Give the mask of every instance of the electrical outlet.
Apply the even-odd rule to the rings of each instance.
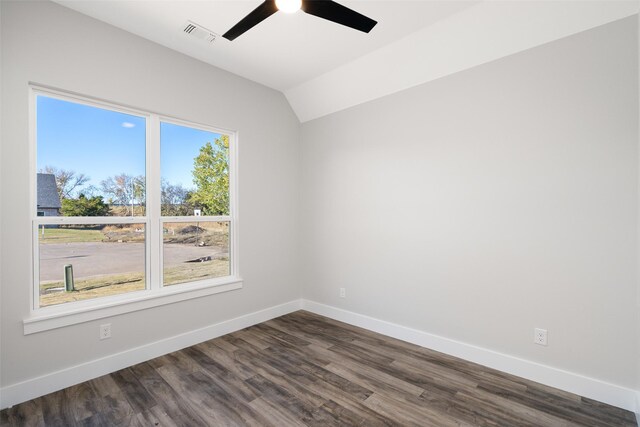
[[[534,331],[534,343],[539,345],[546,346],[547,346],[547,330],[545,329],[535,328]]]
[[[100,340],[108,339],[111,338],[111,325],[110,323],[108,324],[104,324],[100,325],[99,332],[99,336]]]
[[[340,288],[340,292],[339,294],[341,298],[346,298],[346,288]]]

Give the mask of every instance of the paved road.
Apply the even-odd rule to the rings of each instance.
[[[63,280],[64,265],[72,263],[75,278],[99,275],[126,273],[144,271],[145,259],[144,243],[112,243],[93,242],[87,243],[45,244],[40,246],[40,281]],[[164,248],[164,258],[165,266],[175,265],[190,260],[208,256],[216,257],[227,253],[226,248],[213,246],[205,247],[197,247],[192,245],[174,244],[166,244]]]

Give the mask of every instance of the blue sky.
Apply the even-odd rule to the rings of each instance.
[[[161,170],[162,178],[173,184],[181,184],[185,189],[190,189],[194,188],[191,171],[192,171],[194,159],[199,153],[200,148],[207,142],[213,142],[222,135],[214,133],[168,123],[161,123]]]
[[[99,187],[102,180],[121,173],[136,176],[145,174],[145,141],[146,127],[144,118],[42,96],[37,96],[37,167],[39,171],[47,166],[83,173],[91,178],[89,184]],[[162,177],[173,184],[179,184],[188,189],[193,188],[191,172],[193,165],[193,160],[198,154],[200,147],[208,141],[212,142],[221,135],[167,123],[161,123],[161,169]]]

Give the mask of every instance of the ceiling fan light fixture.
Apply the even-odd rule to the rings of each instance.
[[[378,22],[336,2],[331,0],[264,0],[260,5],[242,19],[222,36],[228,40],[233,40],[277,12],[293,13],[300,9],[307,14],[315,16],[368,34]]]
[[[302,4],[302,0],[277,0],[275,1],[277,9],[286,13],[294,13],[300,9]]]

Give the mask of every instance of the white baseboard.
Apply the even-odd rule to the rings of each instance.
[[[307,300],[295,300],[284,304],[272,307],[172,337],[35,378],[0,389],[0,410],[20,403],[163,355],[226,334],[302,309],[359,327],[409,342],[515,375],[635,412],[639,417],[640,407],[640,392],[534,362],[435,335],[425,332],[338,308]]]
[[[0,409],[4,409],[28,400],[125,368],[204,341],[208,340],[299,310],[301,306],[301,300],[295,300],[287,303],[265,309],[182,334],[88,362],[19,383],[0,388]]]
[[[457,341],[353,312],[307,300],[302,300],[303,309],[314,313],[385,335],[425,347],[469,361],[582,396],[635,412],[640,412],[640,392],[592,378],[505,354]]]

